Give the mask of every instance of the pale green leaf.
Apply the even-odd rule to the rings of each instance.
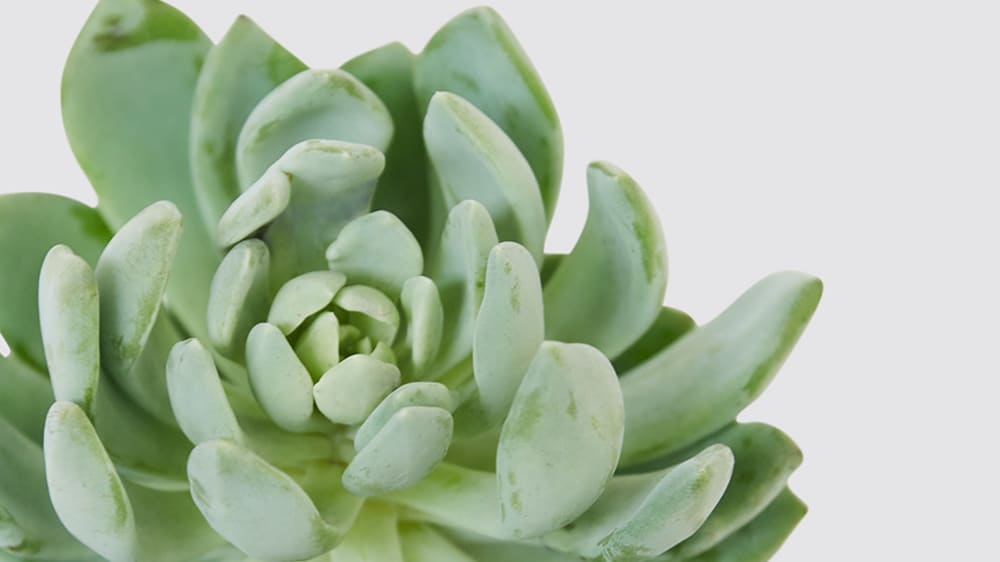
[[[125,487],[135,515],[140,556],[138,560],[142,562],[173,562],[198,560],[204,562],[229,562],[240,553],[226,543],[207,523],[193,502],[190,491],[166,492],[142,487],[125,481]]]
[[[640,338],[612,361],[617,373],[622,374],[636,367],[665,349],[696,327],[695,321],[685,312],[669,307],[663,307],[660,311],[654,322]]]
[[[817,307],[822,290],[822,283],[812,276],[794,272],[783,272],[772,275],[757,283],[715,319],[691,332],[665,350],[622,377],[621,384],[626,406],[626,432],[622,460],[624,466],[661,456],[688,446],[725,426],[764,390],[788,355]]]
[[[339,320],[333,312],[325,311],[315,316],[303,330],[295,344],[294,348],[296,353],[314,380],[318,380],[325,372],[337,364],[340,360],[339,341],[339,335],[340,329]]]
[[[356,354],[348,357],[326,372],[312,390],[312,395],[315,399],[316,406],[325,417],[335,423],[353,425],[362,423],[386,396],[400,384],[400,372],[396,366],[362,354]]]
[[[323,519],[311,499],[294,480],[247,449],[228,441],[210,441],[198,445],[191,454],[188,470],[194,502],[213,529],[249,556],[266,561],[306,560],[331,550],[340,538],[336,530]]]
[[[218,43],[208,52],[194,93],[191,124],[191,164],[196,196],[206,225],[215,225],[227,207],[241,192],[236,170],[236,146],[240,131],[254,107],[269,93],[286,80],[306,69],[305,65],[274,40],[248,17],[240,15]]]
[[[93,415],[93,402],[100,374],[100,339],[98,289],[93,269],[66,246],[60,245],[49,251],[42,266],[39,282],[39,317],[48,370],[56,399],[75,403],[87,412]]]
[[[418,58],[415,70],[415,88],[422,108],[426,106],[433,95],[440,91],[452,92],[468,100],[502,128],[525,156],[535,174],[548,217],[552,216],[557,200],[562,172],[563,141],[558,116],[539,76],[511,31],[499,15],[490,8],[475,8],[458,15],[434,35]]]
[[[192,21],[166,3],[142,0],[103,0],[98,3],[69,54],[62,79],[62,113],[64,126],[73,152],[98,194],[100,212],[112,227],[118,229],[140,211],[158,200],[171,200],[185,217],[185,226],[167,292],[172,304],[171,309],[193,335],[203,336],[209,282],[219,260],[202,219],[192,185],[189,152],[190,121],[196,81],[211,42]],[[78,254],[87,257],[81,248],[73,248]]]
[[[375,501],[366,502],[354,524],[344,537],[342,542],[330,555],[330,562],[404,562],[398,530],[398,518],[392,507],[386,504]]]
[[[544,342],[539,349],[514,397],[513,403],[501,433],[496,466],[504,529],[511,537],[522,538],[533,537],[569,524],[589,508],[600,495],[615,469],[621,448],[624,420],[622,399],[616,376],[608,360],[597,350],[587,345]]]
[[[386,495],[387,499],[413,510],[425,521],[440,525],[464,530],[491,538],[506,538],[502,527],[496,475],[491,472],[478,471],[447,463],[441,463],[423,479],[409,487]]]
[[[493,219],[499,239],[521,243],[529,250],[538,264],[542,262],[544,240],[547,227],[545,213],[537,182],[527,161],[503,130],[472,104],[458,96],[448,92],[439,92],[431,98],[423,128],[429,158],[446,205],[450,208],[465,200],[476,200],[484,205]]]
[[[321,311],[329,305],[347,281],[343,273],[326,271],[313,271],[294,278],[282,285],[275,296],[268,314],[268,322],[279,328],[286,335],[291,334],[309,317]]]
[[[373,342],[383,342],[390,344],[395,340],[400,324],[400,318],[398,310],[391,299],[381,292],[373,288],[362,285],[350,285],[340,290],[333,299],[336,306],[347,312],[349,323],[361,330],[364,335],[370,337]]]
[[[172,409],[181,429],[192,443],[196,444],[217,439],[228,439],[238,442],[243,442],[243,433],[230,405],[210,352],[196,339],[189,339],[175,345],[169,356],[166,368],[166,376]]]
[[[662,306],[667,281],[665,245],[659,221],[649,200],[633,179],[608,163],[593,163],[588,168],[589,213],[583,231],[572,252],[563,259],[544,288],[546,338],[587,343],[613,358],[624,351],[644,333],[654,321]]]
[[[406,562],[477,562],[429,525],[411,522],[402,522],[399,527],[399,533]]]
[[[326,250],[326,258],[330,269],[345,274],[351,283],[371,286],[394,299],[398,299],[404,283],[411,277],[419,276],[423,271],[423,254],[418,241],[401,220],[387,211],[376,211],[357,218],[343,227],[336,239]]]
[[[248,336],[246,362],[252,391],[259,404],[276,424],[287,431],[300,432],[310,430],[314,411],[312,391],[313,386],[311,377],[282,332],[274,324],[262,323],[254,327]]]
[[[37,443],[41,444],[45,416],[54,399],[52,387],[47,377],[27,364],[16,355],[12,354],[7,357],[0,356],[0,419],[6,420],[24,435]]]
[[[412,382],[399,387],[386,397],[366,419],[356,433],[354,438],[355,450],[360,451],[370,442],[398,411],[411,406],[425,406],[438,408],[451,412],[455,406],[451,391],[443,384],[431,382]]]
[[[212,344],[216,349],[230,357],[239,359],[243,357],[246,339],[253,326],[266,319],[270,303],[270,292],[268,284],[269,268],[269,251],[266,244],[255,238],[237,244],[226,255],[213,277],[208,303],[207,318],[208,335]]]
[[[218,222],[215,232],[215,241],[221,247],[226,248],[250,237],[259,230],[272,222],[286,210],[291,200],[291,181],[287,174],[279,172],[266,174],[250,186],[225,209]]]
[[[404,285],[400,297],[402,313],[405,324],[405,341],[401,343],[401,365],[406,366],[403,370],[404,377],[411,379],[418,378],[436,356],[441,343],[444,315],[440,296],[437,287],[433,281],[426,277],[420,276],[409,279]]]
[[[58,401],[51,408],[46,419],[44,443],[45,473],[52,505],[64,525],[77,539],[102,556],[114,562],[130,562],[137,558],[137,540],[134,513],[126,491],[112,463],[87,415],[76,404]]]

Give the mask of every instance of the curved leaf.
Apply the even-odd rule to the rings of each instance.
[[[353,425],[362,423],[378,405],[400,382],[400,372],[396,366],[362,354],[358,354],[348,357],[326,372],[315,386],[312,393],[317,407],[327,419],[335,423]]]
[[[166,371],[166,376],[172,409],[181,429],[192,443],[196,444],[217,439],[227,439],[237,442],[243,442],[243,433],[227,398],[210,352],[195,338],[175,344],[169,356]]]
[[[528,249],[539,265],[542,261],[544,240],[547,227],[544,209],[537,182],[526,160],[502,129],[471,103],[452,93],[439,92],[431,98],[423,126],[425,142],[438,187],[443,193],[445,205],[450,208],[465,200],[477,200],[487,208],[496,227],[499,239],[518,242]]]
[[[547,217],[551,218],[557,201],[562,171],[563,142],[560,124],[553,105],[536,71],[507,25],[496,12],[488,8],[475,8],[458,15],[434,35],[418,58],[415,69],[415,87],[421,108],[426,107],[431,97],[438,91],[452,92],[468,100],[502,128],[514,142],[530,164],[541,190]]]
[[[623,404],[617,378],[608,360],[597,350],[587,345],[545,342],[541,346],[518,389],[501,433],[496,465],[503,525],[509,535],[516,538],[533,537],[569,524],[589,508],[600,495],[615,470],[621,448],[624,420]]]
[[[211,42],[189,18],[165,3],[144,0],[101,0],[88,19],[67,60],[62,81],[62,117],[71,147],[99,197],[99,212],[117,229],[142,209],[159,200],[168,199],[178,207],[186,222],[168,290],[173,310],[187,329],[204,336],[204,317],[210,280],[218,259],[197,204],[190,175],[189,136],[192,102],[197,78]]]
[[[404,522],[399,525],[399,531],[402,547],[406,557],[406,562],[477,562],[429,525],[420,523]]]
[[[377,290],[363,285],[349,285],[338,292],[334,298],[334,305],[347,312],[350,324],[361,330],[363,334],[371,339],[373,343],[378,342],[383,342],[388,345],[394,341],[400,325],[400,318],[398,310],[391,299]]]
[[[309,317],[321,311],[332,303],[334,298],[346,283],[346,278],[342,273],[326,271],[313,271],[294,278],[282,285],[275,296],[268,314],[268,322],[279,328],[286,335],[291,334]]]
[[[592,344],[612,359],[624,351],[644,333],[654,321],[661,308],[667,283],[665,246],[659,221],[651,204],[634,180],[618,169],[606,163],[594,163],[588,169],[589,212],[583,231],[572,252],[563,259],[544,288],[546,338]]]
[[[685,312],[669,307],[663,307],[652,324],[642,336],[612,361],[617,373],[622,374],[636,367],[668,347],[687,333],[697,327],[695,321]]]
[[[398,411],[411,406],[420,406],[435,407],[449,412],[453,411],[455,404],[451,393],[447,386],[439,383],[429,382],[414,382],[400,386],[384,399],[366,419],[357,431],[354,438],[355,450],[360,451],[373,439]]]
[[[400,301],[402,315],[406,323],[405,330],[405,341],[401,342],[399,355],[404,377],[411,380],[419,377],[436,356],[441,344],[444,318],[443,305],[436,285],[430,278],[419,276],[406,281],[401,292]]]
[[[24,435],[37,443],[41,443],[45,416],[54,399],[53,391],[49,379],[13,354],[7,357],[0,356],[0,420],[6,420]]]
[[[506,538],[502,526],[496,476],[493,472],[478,471],[443,462],[424,478],[412,486],[386,495],[387,499],[413,510],[425,521],[470,532],[492,538]]]
[[[345,274],[352,284],[368,285],[384,293],[391,298],[398,300],[404,284],[407,280],[422,273],[424,264],[422,250],[416,238],[396,216],[386,211],[377,211],[357,218],[344,226],[333,243],[326,250],[326,258],[330,269]]]
[[[803,331],[817,306],[822,292],[822,284],[817,278],[794,272],[784,272],[771,275],[753,286],[714,320],[688,334],[665,350],[622,377],[621,384],[626,407],[626,431],[621,464],[627,466],[679,450],[722,428],[761,393],[776,373]]]
[[[313,388],[312,379],[282,332],[274,324],[262,323],[254,327],[248,336],[246,362],[253,394],[263,409],[276,424],[287,431],[300,432],[310,429],[314,408],[312,393]]]
[[[208,52],[195,89],[192,109],[190,155],[195,192],[205,224],[214,227],[228,206],[241,192],[236,169],[236,147],[239,134],[247,118],[259,102],[280,84],[307,68],[305,65],[278,43],[246,16],[239,16],[217,45]]]
[[[694,557],[685,559],[690,562],[766,562],[781,546],[807,512],[806,506],[791,492],[786,489],[755,519],[712,549]]]
[[[209,340],[216,349],[230,357],[238,359],[243,357],[246,339],[253,326],[265,320],[271,303],[268,281],[270,260],[268,247],[261,240],[251,239],[238,244],[229,251],[213,276],[207,310],[207,324]]]
[[[39,193],[19,193],[0,196],[0,269],[3,273],[0,277],[0,331],[12,351],[34,367],[44,370],[45,360],[39,325],[38,304],[38,287],[39,273],[45,256],[52,247],[59,244],[70,245],[75,252],[90,264],[94,264],[111,235],[103,220],[95,210],[76,201],[59,196]]]

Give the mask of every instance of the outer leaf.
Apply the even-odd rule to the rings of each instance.
[[[23,435],[0,416],[0,560],[6,549],[18,556],[56,560],[76,560],[85,556],[90,552],[66,531],[52,507],[46,483],[43,453],[40,446]]]
[[[711,550],[687,560],[691,562],[766,562],[777,551],[805,515],[808,508],[795,495],[787,489],[777,498],[759,516]]]
[[[546,338],[587,343],[596,347],[609,357],[616,357],[641,336],[654,321],[662,305],[667,282],[665,245],[659,221],[651,204],[634,180],[608,163],[593,163],[588,169],[589,214],[583,232],[571,253],[564,258],[545,287],[545,310]]]
[[[74,536],[100,555],[114,562],[129,562],[137,558],[137,540],[134,514],[126,491],[94,428],[83,411],[73,403],[57,401],[50,410],[46,420],[44,446],[45,472],[52,504],[61,521]]]
[[[434,35],[418,58],[415,70],[415,87],[421,106],[425,108],[432,95],[439,91],[452,92],[468,100],[502,128],[528,160],[540,186],[547,217],[551,218],[557,200],[562,171],[562,135],[555,109],[537,73],[506,24],[497,13],[488,8],[477,8],[465,12],[453,19]]]
[[[473,349],[474,372],[479,399],[491,424],[501,422],[508,411],[523,377],[544,339],[544,321],[542,309],[542,290],[537,269],[529,252],[522,246],[510,242],[498,244],[491,251],[486,272],[485,295],[476,321]]]
[[[227,398],[210,352],[195,338],[176,344],[169,357],[166,369],[166,376],[172,409],[182,430],[191,442],[195,444],[218,439],[227,439],[237,442],[243,442],[243,433]]]
[[[772,275],[757,283],[714,320],[692,332],[621,379],[626,408],[626,433],[621,463],[625,466],[670,453],[693,443],[730,423],[738,413],[762,392],[780,367],[803,331],[819,302],[823,286],[818,279],[801,273],[785,272]]]
[[[306,560],[331,550],[340,538],[336,530],[323,520],[309,496],[290,477],[245,448],[227,441],[208,441],[196,447],[189,460],[188,469],[194,501],[205,518],[218,533],[251,557],[267,561]]]
[[[470,532],[487,537],[503,539],[505,535],[500,518],[500,509],[496,475],[491,472],[478,471],[443,462],[428,475],[411,487],[386,495],[387,499],[416,511],[425,521]]]
[[[36,368],[45,369],[45,360],[39,325],[38,304],[38,279],[43,260],[50,248],[58,244],[70,244],[78,255],[92,265],[111,236],[108,228],[95,210],[73,200],[58,196],[38,193],[19,193],[0,196],[0,269],[3,273],[0,277],[0,329],[12,352]]]
[[[278,43],[246,16],[239,16],[219,43],[209,51],[197,82],[192,109],[190,155],[196,196],[206,225],[215,225],[225,210],[241,191],[236,172],[236,145],[241,128],[255,106],[277,86],[305,69],[305,65]]]
[[[56,399],[75,403],[91,414],[100,374],[99,308],[97,282],[89,265],[65,246],[60,245],[53,248],[47,255],[41,271],[39,283],[39,316],[48,366]]]
[[[245,188],[252,184],[287,151],[300,142],[315,139],[341,141],[371,146],[384,153],[393,135],[393,124],[387,109],[374,93],[348,73],[337,70],[306,70],[296,75],[276,88],[260,101],[248,117],[239,136],[237,148],[237,167],[241,185]]]
[[[465,552],[474,557],[477,562],[587,562],[586,558],[547,549],[539,546],[510,542],[494,542],[477,539],[473,540],[469,539],[464,540],[460,537],[455,540]]]
[[[352,283],[367,285],[375,288],[394,299],[398,299],[404,283],[412,277],[419,276],[423,271],[423,253],[418,241],[402,222],[394,215],[385,211],[376,211],[351,221],[341,230],[336,239],[326,250],[326,259],[331,270],[343,273]]]
[[[391,507],[385,504],[372,501],[365,504],[355,523],[343,538],[343,542],[330,554],[330,560],[338,562],[404,562],[398,530],[397,516]]]
[[[175,203],[187,221],[168,290],[174,311],[188,329],[200,336],[204,334],[204,316],[210,280],[218,261],[200,213],[191,182],[189,154],[189,125],[195,84],[210,43],[198,27],[177,10],[161,2],[148,0],[102,0],[93,12],[72,49],[63,74],[62,101],[64,124],[72,149],[100,198],[99,211],[115,229],[153,202],[166,198]]]
[[[668,307],[663,307],[654,322],[644,334],[627,349],[612,361],[617,373],[622,374],[636,367],[668,347],[697,326],[694,320],[685,312]]]
[[[13,354],[7,357],[0,356],[0,420],[6,420],[24,435],[37,443],[41,444],[45,415],[54,398],[50,381],[43,375]]]
[[[536,536],[569,524],[597,500],[615,469],[621,448],[624,419],[623,405],[615,373],[606,358],[595,349],[587,345],[544,342],[540,348],[517,392],[501,433],[496,465],[503,523],[508,535],[519,538]]]
[[[451,440],[453,429],[453,421],[449,412],[438,407],[413,406],[400,409],[356,455],[346,469],[343,478],[345,488],[355,494],[364,496],[379,495],[409,487],[422,479],[444,458]]]
[[[535,178],[527,161],[503,130],[472,104],[453,93],[439,92],[431,99],[424,122],[424,135],[429,157],[448,209],[465,200],[477,200],[487,208],[495,224],[500,239],[519,242],[527,247],[539,265],[542,261],[544,240],[547,227],[544,208]]]
[[[401,43],[392,43],[363,54],[345,63],[342,68],[352,74],[374,92],[385,104],[391,116],[395,131],[386,153],[386,168],[378,183],[373,200],[373,208],[386,210],[401,218],[423,247],[428,247],[432,235],[430,223],[430,187],[427,176],[427,166],[421,126],[422,115],[413,89],[413,68],[416,57]]]

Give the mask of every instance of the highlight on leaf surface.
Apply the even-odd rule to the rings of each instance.
[[[593,163],[586,172],[590,211],[579,241],[567,255],[543,253],[547,231],[561,186],[563,140],[559,119],[537,72],[503,20],[489,8],[470,9],[444,25],[418,54],[395,42],[366,52],[336,69],[310,68],[248,18],[239,17],[216,45],[184,14],[158,0],[100,0],[69,55],[63,79],[63,118],[72,149],[100,198],[98,209],[42,193],[0,196],[0,329],[11,353],[0,359],[0,560],[163,562],[190,561],[568,562],[764,561],[775,552],[806,511],[787,483],[803,456],[790,437],[765,423],[736,423],[737,415],[765,389],[801,335],[819,301],[822,285],[810,275],[786,271],[766,277],[713,320],[698,326],[685,312],[662,305],[668,280],[665,244],[653,204],[635,179],[608,162]],[[564,197],[584,197],[583,186],[567,185]]]

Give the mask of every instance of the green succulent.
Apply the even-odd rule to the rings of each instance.
[[[698,327],[686,313],[662,306],[667,279],[665,245],[654,209],[634,180],[610,163],[594,163],[588,170],[589,217],[577,245],[567,255],[545,255],[543,245],[560,186],[562,141],[558,118],[536,72],[499,16],[488,8],[465,11],[438,31],[419,55],[396,43],[366,53],[333,70],[311,70],[244,17],[215,45],[183,14],[156,0],[101,0],[72,50],[63,76],[63,116],[71,146],[99,196],[98,209],[54,195],[22,193],[0,197],[0,328],[12,352],[0,361],[0,560],[224,561],[447,562],[575,561],[756,561],[769,559],[806,511],[785,485],[802,456],[790,438],[767,424],[734,422],[738,413],[763,391],[804,329],[820,298],[821,283],[805,273],[783,272],[762,279],[713,321]]]

